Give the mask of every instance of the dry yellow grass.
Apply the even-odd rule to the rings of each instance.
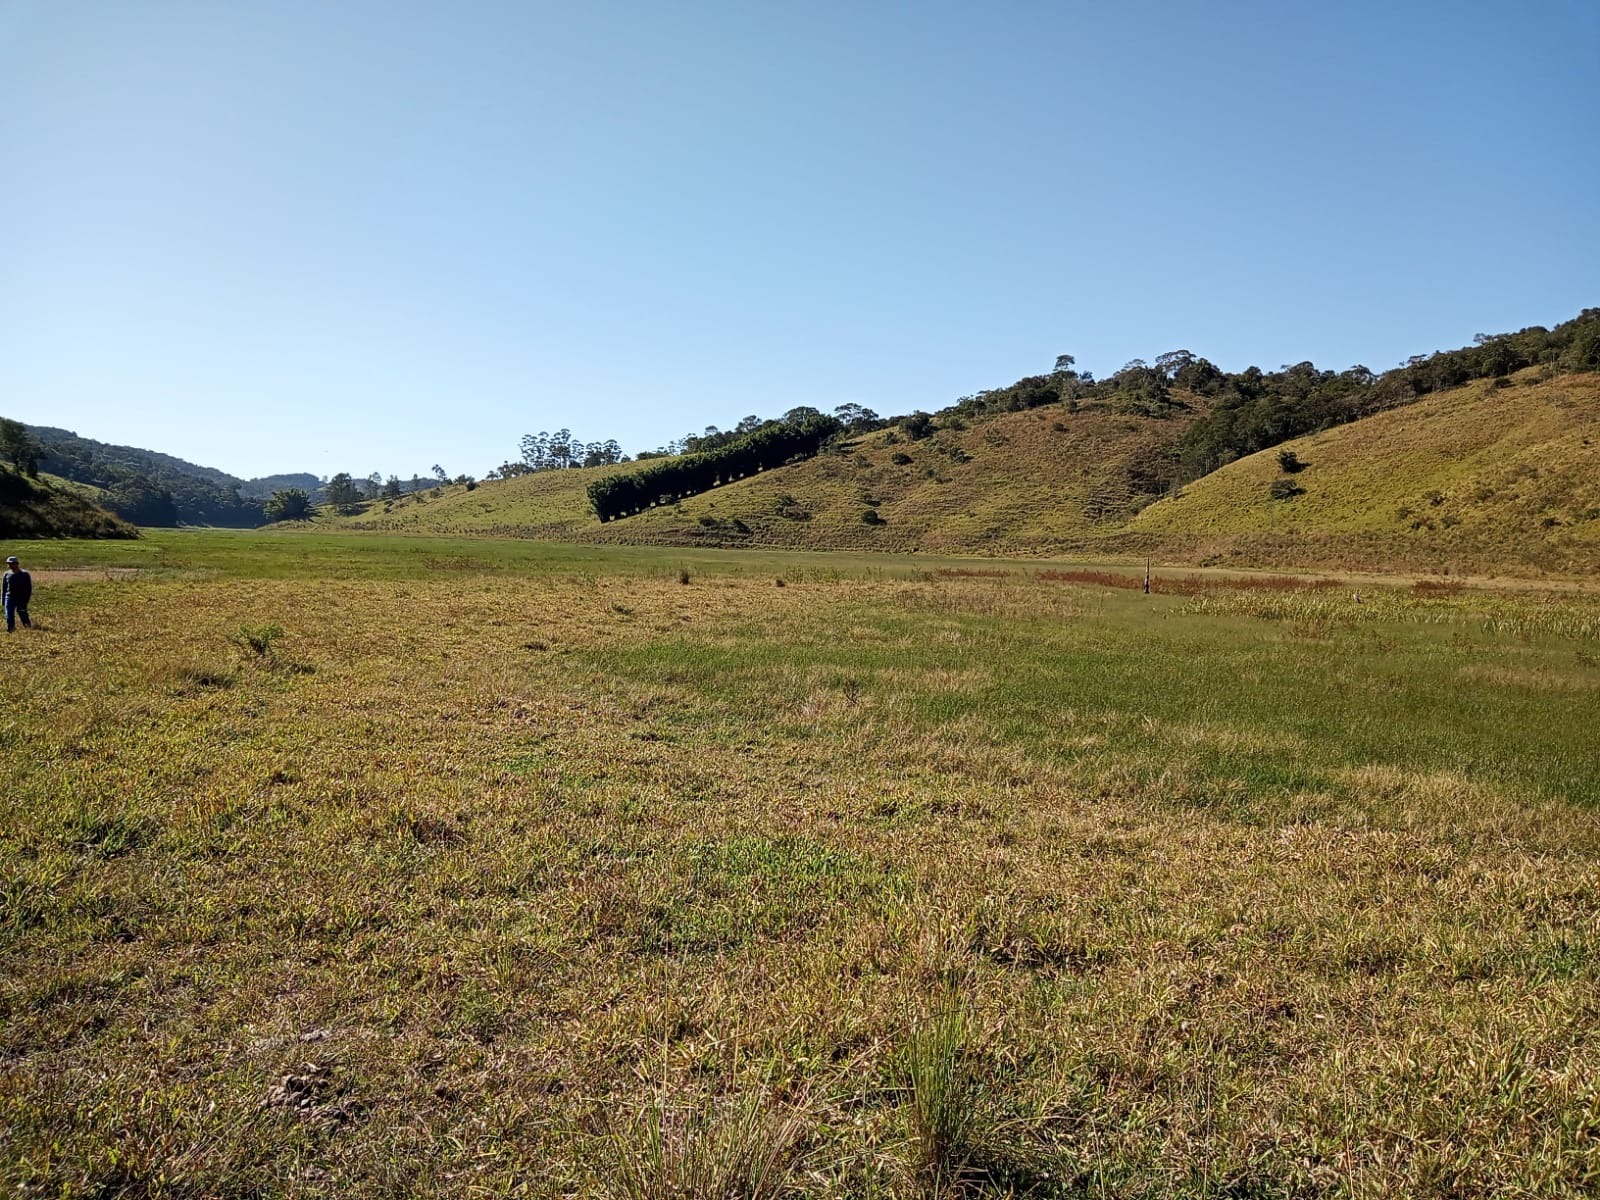
[[[745,1122],[793,1167],[783,1195],[917,1195],[937,1099],[906,1090],[947,1085],[982,1114],[950,1152],[969,1194],[1056,1196],[1583,1196],[1600,1186],[1599,778],[1584,758],[1570,691],[1525,686],[1519,671],[1595,682],[1591,600],[1390,597],[1383,613],[1296,627],[1282,612],[1017,579],[737,574],[697,569],[689,581],[605,559],[513,572],[467,556],[399,578],[331,577],[332,549],[296,576],[54,578],[37,605],[38,636],[8,642],[1,730],[11,780],[0,846],[0,1188],[36,1196],[586,1196],[628,1193],[656,1112],[681,1179]],[[903,1066],[957,995],[963,1034],[945,1073]],[[1546,614],[1521,634],[1487,626],[1525,603]]]
[[[1175,443],[1189,423],[1186,417],[1158,420],[1100,411],[1069,414],[1060,406],[1000,416],[918,442],[892,442],[882,433],[851,442],[848,450],[755,477],[603,529],[601,536],[624,541],[730,541],[808,549],[841,548],[895,552],[1045,554],[1091,545],[1124,522],[1140,499],[1129,478]],[[877,512],[881,525],[861,520],[867,510]]]

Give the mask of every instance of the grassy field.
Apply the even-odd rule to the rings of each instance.
[[[24,1196],[1035,1197],[1588,1196],[1600,1189],[1600,600],[1591,592],[1502,591],[1209,575],[1163,576],[1149,597],[1112,571],[1051,564],[712,552],[366,536],[152,533],[139,542],[30,544],[36,630],[6,639],[0,728],[9,782],[0,816],[0,1193]]]

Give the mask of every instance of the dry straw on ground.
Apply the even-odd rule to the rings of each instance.
[[[677,566],[615,556],[519,571],[463,548],[427,570],[356,569],[336,546],[281,579],[240,559],[166,575],[67,581],[40,595],[38,633],[8,642],[1,729],[9,780],[0,855],[0,1182],[20,1196],[913,1196],[1587,1196],[1600,1186],[1599,802],[1591,599],[1397,593],[1356,604],[1323,590],[1166,596],[1019,577],[810,576],[798,560],[775,589],[772,563]]]

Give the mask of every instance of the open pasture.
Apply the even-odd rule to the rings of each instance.
[[[1220,575],[1149,597],[1060,564],[696,552],[350,536],[153,534],[140,543],[31,546],[37,631],[5,640],[0,723],[0,1192],[25,1196],[1036,1196],[1040,1197],[1581,1196],[1600,1189],[1600,606],[1594,593],[1246,584]]]

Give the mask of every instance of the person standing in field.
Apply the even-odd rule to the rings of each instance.
[[[32,591],[31,575],[21,567],[17,556],[9,556],[6,561],[6,571],[0,579],[0,592],[3,596],[3,606],[8,634],[15,630],[16,618],[20,616],[23,626],[32,628],[28,609]]]

